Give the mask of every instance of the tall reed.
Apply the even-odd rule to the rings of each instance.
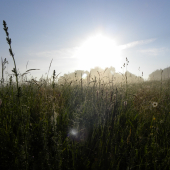
[[[20,74],[17,73],[17,69],[15,60],[11,45],[11,39],[9,37],[8,28],[6,23],[3,19],[3,24],[4,28],[3,28],[6,34],[6,38],[7,42],[8,43],[10,48],[9,47],[9,52],[12,57],[14,63],[14,67],[12,71],[15,75],[16,79],[17,87],[17,97],[20,98],[21,96],[21,87],[19,87],[18,82],[18,75]],[[20,100],[21,99],[17,100],[20,101]]]

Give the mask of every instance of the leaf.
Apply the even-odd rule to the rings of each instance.
[[[23,75],[27,74],[29,73],[24,73],[20,76],[25,76]]]
[[[137,113],[134,119],[135,120],[138,116],[138,115]]]
[[[39,69],[30,69],[25,72],[28,72],[34,70],[41,70]]]
[[[67,148],[65,148],[61,151],[64,152],[64,150]]]
[[[13,70],[10,71],[14,72],[15,71],[14,67]]]
[[[39,69],[30,69],[28,70],[24,73],[20,76],[22,76],[29,73],[26,73],[33,70],[41,70]]]
[[[134,129],[134,127],[130,120],[127,121],[131,124],[131,126],[133,127]]]

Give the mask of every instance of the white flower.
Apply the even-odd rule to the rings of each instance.
[[[158,103],[157,102],[153,102],[152,105],[153,107],[157,107],[158,105]]]

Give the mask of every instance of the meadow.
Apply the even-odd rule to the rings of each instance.
[[[9,81],[4,81],[4,72],[7,59],[2,60],[2,76],[0,90],[0,169],[22,170],[34,170],[38,169],[51,170],[55,169],[64,170],[77,170],[81,169],[86,170],[101,170],[137,170],[170,169],[170,154],[169,150],[170,146],[170,80],[140,81],[136,83],[129,83],[126,73],[123,76],[121,83],[117,83],[112,80],[111,83],[106,83],[99,79],[90,79],[86,82],[81,79],[77,79],[75,73],[75,80],[66,80],[61,83],[56,81],[57,76],[54,69],[52,78],[43,78],[38,81],[34,79],[27,80],[27,73],[35,69],[27,70],[24,74],[20,75],[17,70],[15,59],[11,47],[11,40],[9,37],[8,28],[3,20],[4,29],[7,37],[6,39],[9,46],[9,50],[14,62],[13,74],[9,77]]]

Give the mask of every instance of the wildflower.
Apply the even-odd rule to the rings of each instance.
[[[155,116],[154,118],[153,116],[153,120],[156,120]]]
[[[153,102],[152,105],[153,107],[157,107],[158,103],[157,102]]]

